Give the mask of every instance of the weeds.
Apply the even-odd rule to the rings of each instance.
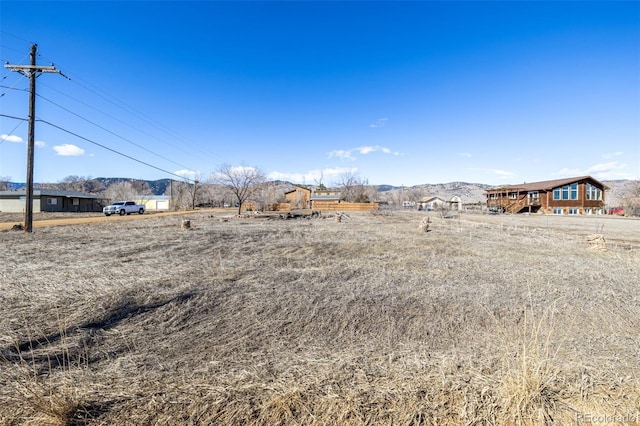
[[[307,425],[528,424],[575,423],[578,413],[616,414],[640,411],[637,322],[640,314],[636,277],[640,275],[637,253],[613,249],[598,254],[585,251],[584,240],[561,232],[530,232],[531,223],[514,222],[508,233],[480,220],[499,220],[491,217],[444,219],[433,216],[429,234],[416,232],[416,224],[425,216],[418,211],[378,214],[353,214],[348,222],[318,219],[310,222],[237,219],[222,222],[207,216],[191,216],[195,232],[183,233],[171,218],[150,218],[146,220],[41,229],[28,238],[19,233],[3,233],[0,256],[0,306],[0,424],[303,424]]]

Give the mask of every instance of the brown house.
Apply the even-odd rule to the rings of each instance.
[[[592,214],[604,214],[605,192],[610,188],[590,176],[577,177],[497,187],[486,191],[487,201],[487,208],[491,211],[513,213],[532,212],[530,213],[541,212],[549,214],[567,214],[571,215]]]
[[[303,209],[311,207],[311,189],[303,186],[295,186],[294,190],[285,192],[285,198],[287,202],[291,204],[292,208],[296,209]]]

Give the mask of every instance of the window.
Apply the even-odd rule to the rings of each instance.
[[[535,200],[539,199],[539,195],[538,191],[533,191],[528,193],[528,197]]]
[[[571,200],[577,200],[578,198],[578,185],[577,183],[573,183],[570,187],[571,195]]]
[[[58,202],[57,198],[47,198],[47,204],[50,205],[57,205],[57,200]]]
[[[563,213],[563,209],[561,208],[553,208],[552,214],[553,213],[555,215],[562,215]]]
[[[555,188],[553,191],[553,200],[579,200],[578,191],[578,182],[570,185],[566,185],[560,188]]]
[[[568,214],[571,215],[578,215],[579,213],[579,209],[577,208],[569,208],[568,210]]]
[[[587,215],[591,215],[592,213],[592,209],[590,208],[585,208],[584,210],[584,214]]]
[[[518,198],[517,194],[516,192],[512,192],[508,194],[510,199],[514,199],[514,200]]]
[[[497,199],[497,194],[493,193],[490,194],[490,199],[494,200]]]
[[[602,190],[599,188],[589,183],[587,183],[586,188],[586,199],[589,200],[602,200]]]

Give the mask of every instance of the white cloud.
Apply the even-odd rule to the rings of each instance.
[[[36,147],[42,148],[46,146],[46,143],[42,141],[35,141],[34,144]]]
[[[398,156],[401,154],[388,148],[377,145],[375,146],[362,146],[354,148],[347,150],[335,150],[328,153],[328,158],[338,158],[342,160],[350,160],[352,161],[356,159],[353,153],[358,153],[364,155],[376,152],[381,152],[390,155]]]
[[[354,150],[336,150],[329,152],[328,157],[329,158],[338,158],[342,160],[355,160],[355,157],[351,154]]]
[[[603,154],[603,158],[605,159],[609,159],[615,157],[623,155],[623,152],[618,151],[618,152],[607,153]]]
[[[186,169],[182,169],[182,170],[175,171],[174,174],[179,176],[193,180],[197,177],[200,176],[200,172]]]
[[[380,118],[373,123],[369,125],[369,127],[374,128],[384,127],[386,124],[388,120],[388,118]]]
[[[53,146],[53,150],[60,156],[80,156],[84,155],[84,149],[72,144],[65,144],[61,145]]]
[[[565,168],[556,173],[558,175],[564,177],[568,177],[589,175],[597,179],[605,180],[608,179],[636,179],[636,177],[624,170],[628,168],[627,164],[611,161],[613,162],[597,163],[585,169],[572,168]]]
[[[471,158],[472,156],[472,154],[465,152],[459,152],[461,153],[457,153],[457,155],[462,157]]]
[[[21,137],[14,135],[2,134],[1,136],[0,134],[0,139],[3,141],[11,142],[15,143],[19,143],[23,142],[23,139]]]
[[[268,174],[268,178],[272,180],[283,180],[297,183],[314,184],[318,182],[322,179],[322,183],[326,184],[334,178],[342,175],[346,173],[357,173],[359,169],[355,168],[338,167],[336,168],[328,168],[311,170],[305,173],[295,173],[274,171]]]

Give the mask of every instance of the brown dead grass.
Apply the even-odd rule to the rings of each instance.
[[[431,217],[430,233],[416,230],[423,216],[416,212],[350,214],[351,220],[341,223],[325,219],[288,221],[245,219],[222,222],[208,214],[191,215],[192,229],[182,231],[180,218],[166,217],[38,229],[32,234],[4,231],[0,237],[0,424],[256,424],[260,425],[477,424],[586,424],[589,415],[636,416],[640,413],[640,302],[639,295],[640,252],[623,243],[636,238],[637,228],[615,222],[621,233],[606,237],[621,242],[605,252],[590,252],[585,237],[594,231],[591,223],[585,223],[585,234],[561,221],[545,227],[524,217],[502,222],[494,218],[470,217],[448,220]]]

